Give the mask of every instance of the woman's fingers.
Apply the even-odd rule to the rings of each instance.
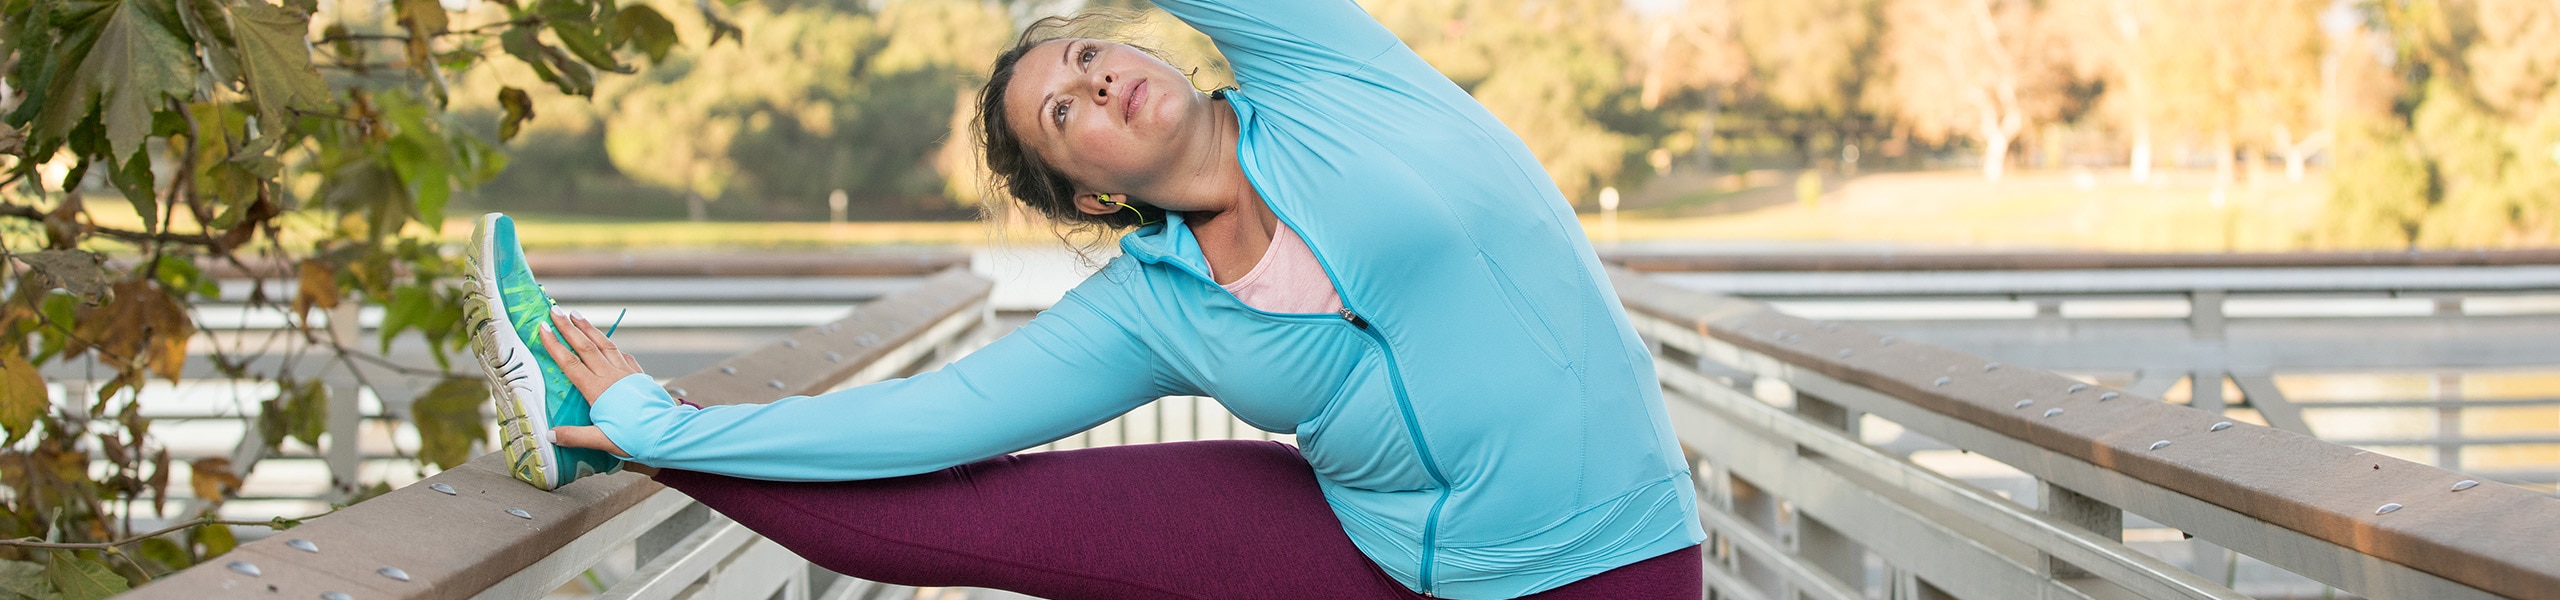
[[[600,428],[593,426],[563,426],[552,429],[556,439],[555,443],[564,446],[605,451],[617,456],[629,456],[622,449],[601,432]]]
[[[538,329],[538,335],[545,350],[564,371],[584,370],[583,362],[578,354],[565,343],[551,330]]]
[[[583,320],[565,311],[554,310],[551,316],[561,337],[582,357],[593,357],[604,356],[599,352],[595,342],[590,335],[594,333],[591,326],[585,326]]]

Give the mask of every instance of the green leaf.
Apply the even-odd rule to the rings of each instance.
[[[331,98],[327,85],[310,62],[311,50],[307,39],[310,19],[309,13],[253,1],[234,4],[234,32],[240,40],[240,54],[258,108],[261,137],[274,137],[286,131],[293,118],[292,109],[326,111]]]
[[[294,392],[288,407],[288,415],[292,436],[310,447],[319,448],[319,439],[326,431],[327,420],[329,409],[329,389],[321,379],[305,380]]]
[[[190,530],[190,545],[199,548],[198,556],[208,560],[230,551],[238,545],[237,539],[228,526],[219,524],[208,524]]]
[[[73,21],[74,38],[95,36],[75,71],[59,75],[39,122],[39,138],[69,131],[88,116],[94,102],[103,125],[110,158],[122,160],[139,152],[152,127],[152,113],[160,108],[163,96],[191,97],[198,63],[189,46],[176,35],[173,15],[160,14],[170,6],[147,0],[121,0]]]
[[[108,288],[108,274],[105,269],[104,258],[98,254],[79,250],[43,250],[32,253],[15,255],[18,259],[30,265],[35,276],[30,282],[42,289],[60,288],[84,301],[97,302]]]
[[[522,124],[534,118],[535,114],[534,106],[529,96],[524,90],[513,87],[502,87],[497,94],[497,100],[506,113],[500,131],[500,142],[508,141],[520,133]]]
[[[230,33],[229,17],[217,0],[178,0],[177,13],[186,33],[198,44],[217,82],[228,82],[242,80],[242,72],[234,49],[238,43]]]
[[[550,55],[557,51],[538,41],[538,30],[530,28],[511,28],[500,36],[502,49],[530,67],[540,79],[553,84],[564,94],[580,95],[577,88],[553,67]]]
[[[109,177],[113,186],[120,190],[143,222],[146,230],[157,228],[160,215],[159,203],[154,185],[155,176],[152,172],[150,156],[146,153],[135,153],[120,167],[110,164]]]
[[[50,554],[47,566],[47,579],[60,590],[65,600],[100,600],[128,590],[130,585],[122,576],[118,575],[107,565],[98,561],[80,557],[70,551],[57,551]]]
[[[137,554],[144,560],[171,571],[181,570],[195,563],[193,556],[180,544],[165,537],[146,539],[140,543]]]
[[[616,15],[613,25],[613,45],[618,46],[627,42],[634,44],[655,63],[664,60],[670,49],[679,43],[678,37],[673,24],[654,8],[644,5],[634,5],[623,9]]]
[[[40,342],[39,352],[30,361],[40,363],[49,360],[57,353],[63,350],[73,339],[71,333],[76,326],[77,309],[85,302],[79,297],[66,292],[47,294],[40,306],[40,313],[44,318],[44,323],[36,329]]]
[[[565,47],[572,53],[587,64],[599,69],[618,72],[627,72],[625,67],[612,55],[606,42],[593,31],[589,22],[563,20],[550,22],[550,28]]]
[[[385,302],[385,312],[378,326],[382,351],[387,354],[394,338],[404,331],[424,323],[435,309],[435,299],[426,286],[404,286],[394,290],[389,300]]]
[[[210,298],[220,295],[217,281],[204,275],[201,269],[191,260],[177,259],[159,260],[155,277],[164,283],[171,289],[185,292],[194,296]],[[178,299],[184,300],[183,296]]]
[[[455,377],[444,380],[417,398],[411,405],[411,418],[420,435],[419,459],[445,469],[457,468],[471,458],[471,447],[474,442],[487,438],[486,423],[479,408],[488,401],[489,395],[484,379],[476,377]]]
[[[5,440],[0,440],[0,445],[13,445],[32,429],[35,422],[52,404],[42,376],[36,367],[16,351],[0,352],[0,429],[5,429]]]
[[[46,579],[43,565],[32,561],[12,560],[0,560],[0,590],[22,597],[41,599],[57,599],[61,597],[58,591]]]
[[[728,19],[708,0],[696,0],[697,6],[703,17],[705,23],[712,31],[711,38],[704,48],[715,47],[724,37],[736,40],[736,45],[743,47],[743,29]],[[737,2],[733,0],[723,0],[734,6]]]

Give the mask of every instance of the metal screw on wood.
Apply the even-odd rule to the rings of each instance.
[[[529,512],[520,508],[509,508],[505,510],[509,514],[528,520],[533,518]]]
[[[2401,509],[2404,505],[2397,503],[2387,503],[2378,508],[2375,513],[2377,515],[2387,514]]]
[[[1933,386],[1942,387],[1948,385],[1952,381],[1951,377],[1942,376],[1933,381]]]
[[[2171,445],[2171,442],[2166,440],[2162,440],[2152,443],[2148,448],[2155,451]]]
[[[1841,358],[1849,358],[1854,352],[1850,349],[1841,349],[1837,352],[1837,356]]]
[[[874,345],[878,342],[878,338],[875,334],[865,333],[856,337],[855,342],[858,346],[862,346],[866,347]]]
[[[428,486],[431,490],[448,495],[457,495],[457,493],[450,485],[440,483],[432,483]]]
[[[2051,408],[2044,412],[2043,417],[2048,418],[2060,415],[2064,412],[2062,408]]]
[[[2077,383],[2073,383],[2066,389],[2066,393],[2075,393],[2088,388],[2087,384]]]
[[[395,567],[385,566],[376,570],[377,574],[396,581],[407,582],[412,578],[404,571]]]
[[[783,341],[784,346],[788,348],[797,348],[801,345],[797,340],[787,339]]]
[[[2223,422],[2218,422],[2209,427],[2209,431],[2217,432],[2229,429],[2233,426],[2233,423],[2228,421],[2221,421]]]
[[[672,396],[682,397],[687,395],[685,388],[671,388],[670,391]]]
[[[2013,405],[2013,409],[2022,409],[2032,405],[2035,402],[2031,399],[2023,399],[2018,401]]]
[[[777,379],[772,379],[767,382],[768,387],[779,390],[785,388],[785,384]]]
[[[2115,392],[2107,392],[2100,395],[2099,400],[2102,401],[2108,401],[2119,397],[2119,394]]]
[[[2465,479],[2452,485],[2451,491],[2458,492],[2473,488],[2479,485],[2478,481]]]
[[[324,600],[353,600],[352,596],[343,592],[331,591],[321,593],[320,597]]]
[[[247,562],[237,561],[232,561],[225,566],[232,571],[255,577],[262,575],[262,571],[256,566]]]
[[[824,354],[824,358],[829,362],[841,362],[842,357],[839,353],[831,351]]]
[[[319,551],[315,544],[305,539],[296,538],[287,540],[284,544],[289,547],[311,553],[318,553]]]
[[[719,369],[723,374],[734,375],[737,373],[737,369],[733,366],[728,366],[724,365]]]
[[[1985,365],[1981,368],[1984,372],[1988,372],[1996,370],[2001,367],[2001,364],[1997,362],[1993,362]]]

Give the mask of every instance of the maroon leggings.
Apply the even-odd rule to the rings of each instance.
[[[1322,498],[1310,468],[1294,447],[1275,442],[1230,440],[1131,445],[1004,456],[931,473],[880,480],[814,483],[760,481],[669,469],[654,477],[825,568],[861,578],[902,585],[992,587],[1052,599],[1422,599],[1390,578],[1355,548]],[[1702,582],[1700,549],[1694,545],[1527,597],[1540,600],[1700,598]]]

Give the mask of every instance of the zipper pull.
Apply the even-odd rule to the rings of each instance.
[[[1339,315],[1357,328],[1361,329],[1365,329],[1369,328],[1369,323],[1350,309],[1344,308],[1339,311]]]

